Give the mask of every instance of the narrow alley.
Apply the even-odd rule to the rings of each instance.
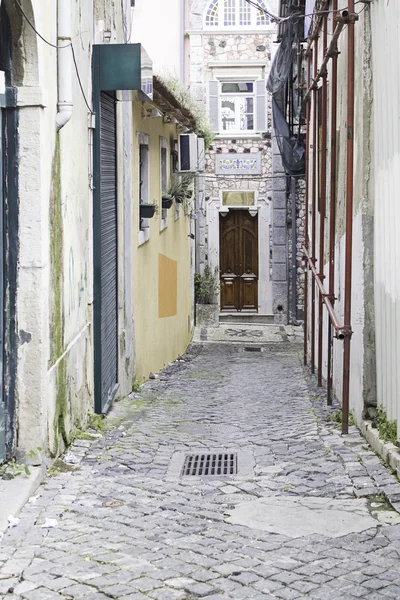
[[[187,600],[202,597],[210,600],[282,598],[342,599],[366,598],[370,600],[400,597],[400,517],[390,504],[400,507],[400,486],[352,425],[349,436],[342,436],[333,416],[329,421],[325,401],[301,367],[301,338],[282,327],[248,329],[219,328],[219,335],[231,341],[192,344],[185,356],[127,398],[115,404],[106,422],[111,424],[93,439],[77,439],[63,461],[57,461],[51,474],[19,515],[20,523],[5,533],[0,550],[0,595],[7,600],[103,599],[138,600]],[[237,474],[182,475],[184,456],[229,453],[228,469],[237,467]]]

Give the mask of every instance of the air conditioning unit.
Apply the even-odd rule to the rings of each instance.
[[[196,172],[198,167],[198,157],[197,138],[196,134],[180,134],[178,137],[178,152],[179,156],[178,169],[181,172]]]

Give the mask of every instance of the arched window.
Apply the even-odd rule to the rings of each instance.
[[[262,10],[257,9],[244,0],[212,0],[207,7],[205,17],[205,28],[220,28],[222,27],[240,29],[238,28],[255,28],[268,26],[270,22],[268,15]],[[258,3],[262,9],[265,9],[264,1],[258,0]]]

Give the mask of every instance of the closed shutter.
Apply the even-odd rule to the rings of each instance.
[[[261,132],[266,131],[266,84],[265,80],[257,80],[256,83],[256,94],[257,98],[256,107],[256,131]]]
[[[101,258],[100,285],[100,341],[101,347],[99,348],[101,364],[101,413],[107,411],[118,388],[118,344],[117,263],[117,218],[116,145],[116,108],[115,97],[103,92],[100,99],[100,211],[101,215],[100,254]]]
[[[4,334],[4,323],[3,319],[4,301],[4,288],[3,290],[4,266],[3,262],[4,252],[3,225],[3,204],[4,200],[3,195],[3,111],[0,107],[0,464],[5,460],[6,441],[5,439],[6,433],[5,429],[6,425],[6,410],[3,386],[3,352],[4,344],[3,340]]]
[[[210,124],[212,131],[217,132],[219,131],[219,81],[208,81],[208,96],[209,118]]]

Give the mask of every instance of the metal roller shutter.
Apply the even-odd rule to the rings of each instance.
[[[117,257],[117,212],[116,149],[116,110],[115,97],[102,91],[100,101],[100,201],[101,233],[100,237],[101,245],[100,252],[101,258],[100,281],[100,296],[101,305],[100,310],[101,346],[100,350],[101,370],[101,412],[106,412],[118,388],[118,316],[117,293],[118,270]]]

